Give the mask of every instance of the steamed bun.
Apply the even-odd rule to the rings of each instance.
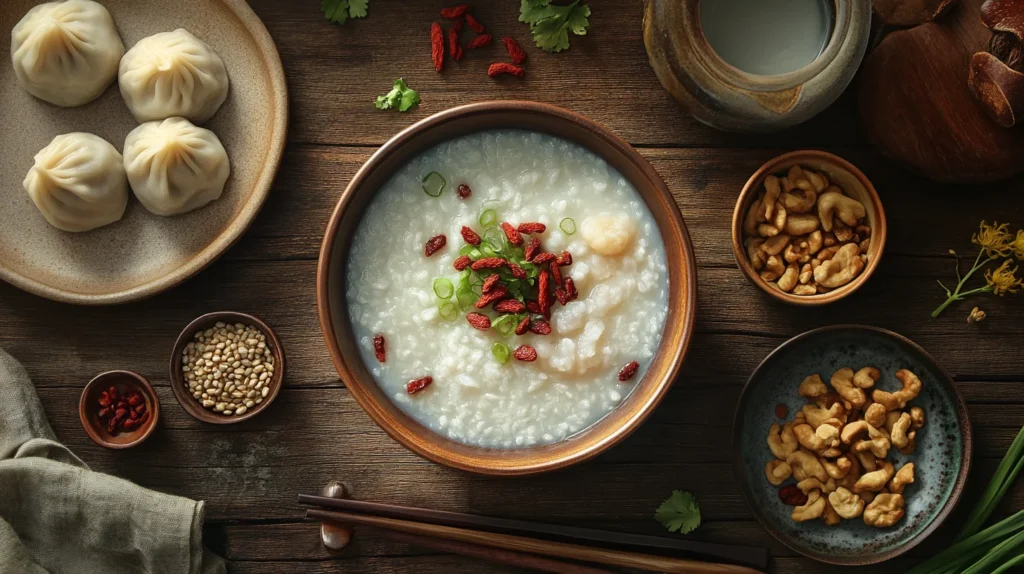
[[[50,224],[65,231],[78,232],[91,230],[118,221],[124,213],[128,199],[128,187],[121,155],[111,144],[96,135],[85,133],[71,133],[57,136],[35,156],[35,162],[22,184],[32,200]]]
[[[223,61],[208,45],[182,28],[171,32],[159,33],[141,40],[127,52],[121,61],[118,75],[120,91],[131,112],[140,123],[174,117],[183,117],[195,123],[203,123],[215,114],[227,97],[229,82]]]
[[[124,167],[132,189],[145,208],[156,215],[169,216],[185,213],[201,207],[220,197],[230,172],[229,160],[223,145],[213,132],[196,126],[184,118],[177,117],[142,124],[127,135],[124,148]]]
[[[32,95],[55,105],[66,107],[80,106],[97,98],[116,77],[119,62],[126,51],[109,13],[102,5],[90,0],[68,0],[41,4],[31,9],[11,31],[11,56],[18,83]]]

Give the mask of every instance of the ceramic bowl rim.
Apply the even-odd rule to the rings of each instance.
[[[804,332],[785,341],[769,353],[757,366],[744,384],[734,412],[731,443],[733,467],[744,500],[761,527],[778,541],[797,553],[823,563],[846,566],[862,566],[880,563],[901,555],[920,544],[946,521],[957,505],[962,495],[971,466],[973,455],[973,438],[971,424],[964,399],[956,388],[950,375],[926,350],[905,336],[887,329],[867,325],[849,324],[840,324],[820,327]],[[914,350],[936,372],[942,375],[940,382],[951,398],[962,432],[961,450],[960,454],[962,463],[953,485],[953,489],[939,511],[925,527],[895,548],[871,554],[841,557],[810,551],[792,543],[789,539],[768,526],[764,513],[754,498],[751,486],[747,480],[742,452],[741,417],[747,407],[753,387],[763,374],[781,360],[783,353],[793,346],[823,333],[838,332],[842,331],[871,333],[891,339]]]
[[[102,447],[113,450],[122,450],[134,447],[144,442],[152,435],[156,428],[160,417],[160,400],[154,388],[147,378],[138,373],[127,370],[113,370],[99,373],[87,383],[80,394],[79,405],[79,419],[86,433],[93,442]],[[90,407],[86,402],[91,390],[102,381],[114,377],[123,377],[130,378],[149,399],[152,406],[150,417],[142,431],[136,439],[126,443],[113,443],[102,438],[89,421],[86,413]]]

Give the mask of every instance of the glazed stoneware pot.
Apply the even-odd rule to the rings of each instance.
[[[461,106],[430,116],[396,135],[376,152],[358,172],[343,193],[329,223],[320,254],[317,282],[317,304],[323,334],[339,376],[368,415],[393,438],[422,457],[456,468],[491,475],[525,475],[558,469],[592,458],[625,438],[654,410],[672,384],[687,351],[692,335],[695,315],[696,267],[688,231],[666,184],[643,157],[610,131],[582,116],[552,105],[519,101],[492,101]],[[397,169],[426,150],[446,140],[486,130],[511,128],[534,131],[569,140],[586,148],[603,159],[631,183],[649,207],[664,242],[669,277],[668,312],[659,347],[644,376],[616,408],[593,425],[564,440],[547,445],[515,449],[491,449],[459,443],[430,430],[398,407],[376,382],[362,360],[352,328],[346,293],[346,270],[349,248],[360,220],[374,196]]]
[[[685,109],[698,120],[713,127],[727,131],[768,132],[780,130],[806,121],[833,103],[850,83],[864,55],[870,37],[871,5],[870,0],[831,0],[831,23],[827,42],[819,55],[808,65],[790,72],[768,75],[759,75],[746,72],[728,63],[711,47],[701,23],[700,10],[701,0],[647,0],[644,19],[644,40],[651,65],[662,84]],[[786,34],[787,30],[779,29],[777,34]]]

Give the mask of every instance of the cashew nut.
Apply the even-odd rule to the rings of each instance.
[[[795,186],[797,181],[801,179],[805,179],[805,175],[803,169],[798,165],[794,165],[790,167],[787,173],[787,177]]]
[[[912,425],[914,429],[919,429],[923,427],[925,423],[925,414],[923,410],[919,407],[911,407],[910,413],[912,421]]]
[[[878,469],[875,457],[871,453],[861,452],[852,453],[857,459],[863,472],[872,472]]]
[[[850,243],[842,246],[829,261],[825,261],[814,270],[814,278],[819,285],[832,289],[840,287],[849,283],[862,272],[865,266],[864,260],[860,256],[859,248],[856,244]]]
[[[820,220],[814,214],[792,214],[787,217],[784,229],[786,233],[796,236],[805,235],[809,234],[819,229]]]
[[[796,485],[803,493],[808,494],[814,490],[819,490],[825,493],[833,492],[837,487],[834,479],[829,478],[827,481],[823,482],[814,477],[810,477],[798,482]]]
[[[757,225],[758,234],[764,237],[770,237],[779,234],[785,228],[787,219],[787,212],[781,204],[776,204],[773,215],[767,223],[762,223]]]
[[[748,259],[755,270],[759,271],[764,267],[765,261],[761,248],[765,240],[761,238],[749,238],[745,240],[745,245]]]
[[[838,525],[841,521],[841,517],[829,502],[826,497],[826,504],[821,518],[825,525],[830,526]]]
[[[898,449],[902,454],[907,455],[913,454],[916,449],[916,431],[911,431],[907,434],[908,440],[908,444],[904,447],[898,447]]]
[[[817,294],[817,289],[811,285],[802,284],[796,286],[792,292],[793,294],[797,295],[806,296],[813,295]]]
[[[777,287],[784,292],[790,292],[797,285],[799,272],[796,264],[790,264],[777,283]]]
[[[777,235],[764,240],[760,248],[763,253],[769,256],[779,255],[790,243],[791,237],[787,235]]]
[[[801,269],[799,277],[799,282],[804,286],[808,287],[812,290],[810,294],[815,293],[814,286],[808,285],[808,284],[813,276],[813,266],[809,263],[805,263]]]
[[[827,474],[817,458],[812,453],[802,450],[798,450],[786,456],[786,461],[792,468],[793,476],[798,482],[811,477],[819,479],[822,483],[827,482],[828,478]]]
[[[766,464],[765,471],[769,483],[775,486],[780,485],[791,476],[792,470],[789,464],[783,461],[777,460],[772,460]]]
[[[814,490],[808,496],[808,500],[804,505],[795,507],[791,515],[792,521],[801,522],[812,520],[821,517],[824,511],[826,501],[820,491]]]
[[[867,433],[867,439],[874,439],[885,438],[881,431],[870,425],[866,420],[862,419],[850,423],[843,427],[841,434],[841,439],[843,443],[850,444],[864,433]]]
[[[806,241],[802,241],[799,243],[795,243],[791,242],[786,248],[784,252],[784,259],[789,263],[807,263],[810,259],[810,255],[808,251],[808,246]]]
[[[788,423],[782,427],[774,422],[770,427],[768,432],[767,441],[769,448],[775,457],[781,460],[786,460],[788,456],[798,450],[799,444],[795,435],[793,432],[792,425]]]
[[[898,494],[902,494],[906,486],[914,482],[914,463],[906,463],[896,472],[889,485],[890,492]]]
[[[817,230],[808,235],[808,250],[811,255],[817,254],[823,246],[823,238],[822,234],[820,230]]]
[[[821,453],[823,466],[827,460],[825,459],[833,459],[841,456],[844,452],[837,446],[835,447],[830,447]]]
[[[794,432],[800,445],[816,453],[821,454],[827,449],[832,447],[837,446],[839,438],[839,430],[834,426],[823,424],[815,429],[806,423],[792,427]]]
[[[820,375],[816,373],[805,378],[800,384],[798,388],[798,393],[802,396],[808,398],[817,398],[828,394],[828,390]]]
[[[830,382],[833,388],[854,408],[861,408],[866,402],[867,398],[863,390],[853,385],[855,373],[851,368],[842,368],[834,373],[831,377]]]
[[[815,192],[821,192],[829,186],[829,182],[826,177],[816,172],[808,170],[805,170],[806,179],[811,183]]]
[[[853,467],[850,459],[844,456],[841,456],[833,462],[826,460],[822,460],[820,461],[825,469],[827,474],[832,478],[839,480],[847,476]]]
[[[765,261],[765,269],[760,272],[760,277],[767,282],[773,282],[780,278],[786,269],[782,259],[776,255],[772,255]]]
[[[898,421],[902,414],[902,412],[898,411],[891,411],[886,413],[886,418],[885,427],[887,431],[891,435],[892,431],[896,422]],[[880,405],[884,408],[886,405]],[[879,403],[872,403],[875,404],[881,404]]]
[[[781,190],[779,179],[776,176],[770,175],[764,179],[765,194],[762,203],[763,203],[764,215],[765,219],[769,221],[773,217]]]
[[[828,191],[820,195],[818,199],[818,213],[823,231],[832,231],[834,216],[838,217],[844,224],[850,227],[856,226],[859,219],[866,217],[866,210],[860,202],[844,195],[839,191],[834,190],[830,187]]]
[[[865,501],[844,487],[839,487],[833,492],[829,494],[828,498],[831,505],[835,510],[839,516],[845,519],[851,519],[861,515],[866,505]]]
[[[867,389],[873,387],[876,382],[880,379],[881,375],[880,371],[876,368],[872,367],[863,367],[855,373],[853,381],[854,385],[862,389]]]
[[[878,403],[871,403],[864,412],[864,420],[871,426],[880,429],[884,427],[886,422],[886,411],[884,406]]]
[[[909,441],[907,433],[912,423],[912,419],[909,413],[904,412],[894,424],[890,433],[891,440],[892,444],[898,448],[903,448],[908,445]]]
[[[764,216],[764,211],[763,200],[759,198],[752,202],[745,216],[743,225],[744,233],[749,236],[754,235],[757,231],[758,224],[767,220]]]
[[[854,234],[852,229],[846,226],[837,223],[834,225],[833,232],[838,242],[843,243],[849,242],[854,239]]]
[[[877,492],[881,491],[894,476],[894,468],[891,462],[885,461],[882,467],[876,470],[863,474],[853,486],[851,490],[855,493],[866,492],[864,491]]]
[[[872,397],[875,402],[880,403],[889,411],[893,411],[905,407],[907,402],[914,399],[920,394],[922,385],[920,379],[912,372],[906,369],[900,369],[896,374],[896,378],[904,385],[901,390],[891,393],[877,389],[873,391]]]
[[[817,193],[812,190],[796,189],[791,186],[791,189],[781,195],[779,199],[790,214],[796,213],[800,214],[812,212],[817,198]],[[788,183],[788,177],[783,181]]]
[[[852,448],[856,452],[869,452],[879,458],[883,458],[887,456],[891,446],[890,439],[883,437],[873,439],[860,441],[854,444]]]
[[[830,419],[841,419],[845,413],[843,406],[837,402],[827,409],[819,405],[808,404],[803,406],[801,410],[805,418],[807,423],[815,429]]]
[[[864,510],[863,517],[865,524],[880,528],[884,528],[892,526],[904,516],[904,500],[902,494],[878,494],[871,503],[866,506]]]

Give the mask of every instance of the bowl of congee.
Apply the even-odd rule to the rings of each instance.
[[[694,325],[696,278],[693,250],[685,224],[664,181],[636,151],[609,130],[571,111],[541,103],[494,101],[461,106],[430,116],[394,136],[367,161],[345,189],[328,225],[319,260],[317,294],[321,326],[336,369],[353,396],[379,426],[414,453],[451,467],[491,475],[522,475],[557,469],[591,458],[624,439],[652,412],[674,381],[689,345]]]

